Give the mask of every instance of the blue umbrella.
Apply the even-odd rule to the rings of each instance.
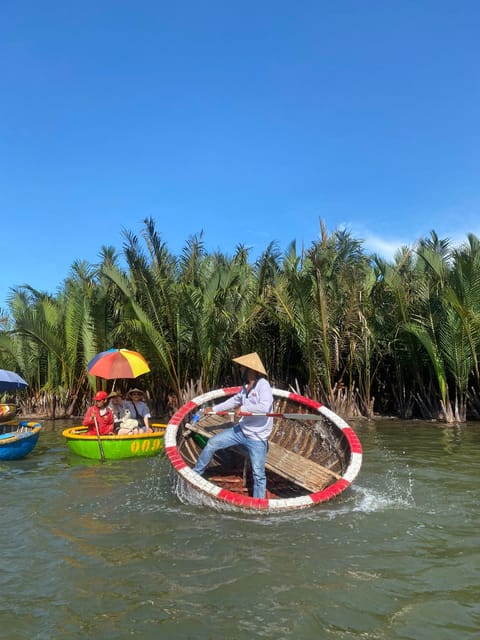
[[[8,370],[0,369],[0,391],[14,391],[24,389],[28,386],[27,382],[24,379],[14,372]]]

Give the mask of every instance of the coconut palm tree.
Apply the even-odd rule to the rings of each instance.
[[[450,249],[450,245],[447,240],[440,241],[433,232],[431,241],[425,240],[419,243],[418,253],[419,259],[419,268],[424,270],[424,277],[417,289],[418,312],[404,326],[405,330],[418,339],[428,356],[439,392],[441,411],[440,416],[447,422],[464,422],[466,418],[466,406],[468,391],[468,382],[473,363],[476,346],[475,339],[476,330],[473,323],[466,322],[465,290],[470,290],[470,283],[460,276],[460,269],[456,267],[453,261],[454,255]]]
[[[417,311],[417,300],[424,278],[423,270],[419,272],[417,256],[411,248],[403,247],[395,254],[393,262],[388,262],[378,256],[373,256],[373,261],[376,278],[372,301],[373,317],[377,328],[376,332],[381,341],[382,362],[380,376],[380,385],[385,391],[386,398],[390,398],[390,410],[398,412],[401,417],[408,418],[412,416],[415,405],[418,401],[423,409],[428,403],[428,394],[425,379],[425,356],[417,339],[403,328]],[[384,410],[389,411],[389,405],[384,403]],[[432,417],[430,413],[423,417]]]
[[[153,220],[146,219],[143,239],[147,247],[147,253],[143,248],[138,237],[125,230],[124,257],[128,267],[124,271],[116,264],[102,264],[101,274],[116,287],[119,297],[120,318],[116,329],[122,336],[128,336],[131,344],[135,345],[148,359],[158,388],[154,390],[161,394],[167,389],[172,389],[176,395],[180,394],[182,385],[182,371],[183,363],[180,356],[181,324],[176,260],[169,252],[156,230]]]

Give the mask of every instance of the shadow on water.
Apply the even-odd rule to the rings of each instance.
[[[364,465],[354,485],[336,500],[305,511],[268,516],[219,512],[212,507],[186,502],[175,493],[175,479],[164,456],[102,463],[78,458],[69,452],[61,435],[64,424],[47,425],[35,450],[27,459],[1,465],[3,538],[0,579],[2,638],[55,638],[230,639],[299,639],[403,638],[435,640],[478,637],[480,610],[477,595],[479,557],[477,480],[480,449],[480,430],[476,424],[450,430],[430,424],[381,421],[356,427],[364,449]]]

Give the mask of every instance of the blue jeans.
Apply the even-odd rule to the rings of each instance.
[[[269,442],[260,440],[255,440],[244,435],[239,425],[235,425],[234,427],[228,428],[209,439],[206,445],[202,451],[193,470],[202,475],[216,451],[233,446],[242,446],[247,449],[250,459],[254,484],[253,493],[253,497],[258,498],[265,498],[266,486],[265,461]]]

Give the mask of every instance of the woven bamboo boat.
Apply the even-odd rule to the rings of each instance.
[[[15,415],[16,413],[16,405],[14,404],[0,404],[0,423],[3,422],[11,420]]]
[[[275,419],[266,461],[267,483],[267,496],[263,499],[251,497],[252,481],[248,462],[242,452],[232,448],[217,452],[203,476],[196,473],[192,468],[208,438],[232,424],[228,416],[206,414],[198,420],[202,407],[213,406],[212,400],[223,399],[238,392],[241,387],[232,387],[209,392],[193,399],[176,412],[168,424],[165,435],[165,452],[176,474],[177,494],[181,500],[237,510],[260,510],[264,512],[276,512],[307,508],[332,499],[347,489],[359,473],[362,461],[362,446],[353,429],[340,417],[316,401],[284,390],[273,389],[274,399],[273,415]]]
[[[105,460],[112,460],[136,457],[148,457],[158,455],[163,449],[164,434],[166,425],[154,422],[151,426],[153,433],[142,433],[127,435],[104,435],[100,436],[101,445]],[[66,429],[61,433],[66,439],[69,449],[75,454],[85,458],[101,460],[102,456],[97,435],[87,435],[87,426],[75,426]]]
[[[22,421],[15,425],[2,425],[3,434],[0,434],[0,460],[17,460],[23,458],[29,454],[37,444],[42,426],[40,423],[34,422]]]

